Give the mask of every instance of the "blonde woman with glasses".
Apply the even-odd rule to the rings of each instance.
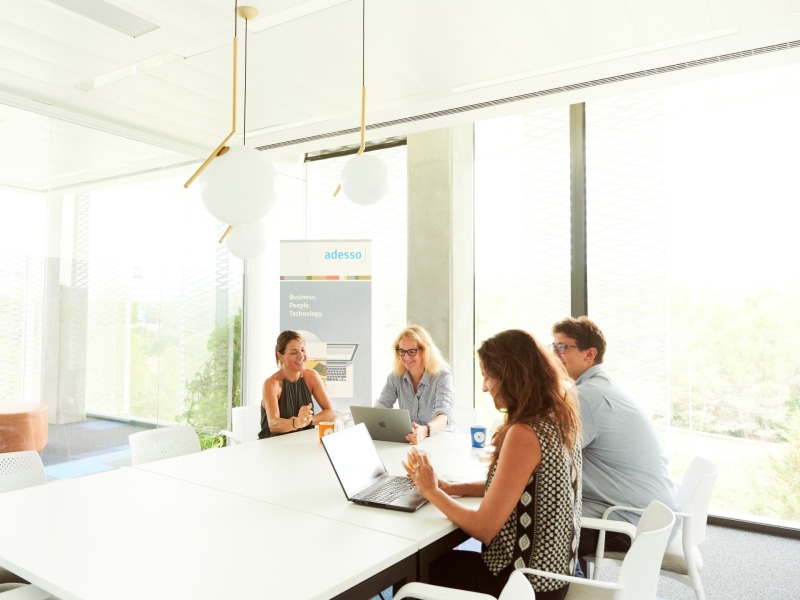
[[[442,430],[453,431],[454,427],[452,415],[453,399],[453,379],[446,362],[427,331],[419,325],[410,325],[400,333],[393,344],[394,366],[375,405],[391,408],[398,402],[399,408],[408,410],[412,421],[413,431],[406,438],[410,444],[417,444],[430,435]]]

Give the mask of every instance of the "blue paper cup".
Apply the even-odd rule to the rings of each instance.
[[[477,448],[482,448],[486,445],[487,441],[487,428],[482,426],[471,426],[471,433],[472,447]]]

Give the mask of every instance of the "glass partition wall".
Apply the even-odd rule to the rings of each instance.
[[[197,190],[184,191],[182,185],[189,174],[180,169],[38,192],[0,191],[0,219],[9,226],[0,240],[0,325],[2,402],[39,402],[47,405],[49,415],[48,442],[41,453],[50,479],[81,475],[129,464],[128,434],[151,427],[191,423],[207,445],[220,428],[227,428],[230,406],[241,402],[238,344],[241,338],[242,290],[242,263],[217,243],[223,229],[202,207]]]

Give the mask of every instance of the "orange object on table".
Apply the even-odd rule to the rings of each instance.
[[[11,452],[27,450],[40,451],[46,446],[48,433],[47,405],[42,403],[14,402],[8,403],[0,401],[0,452]]]

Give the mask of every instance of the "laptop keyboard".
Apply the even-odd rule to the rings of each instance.
[[[388,481],[377,489],[371,492],[361,499],[374,502],[389,503],[406,494],[415,487],[411,479],[406,477],[395,477]]]
[[[329,365],[326,369],[327,380],[332,381],[346,381],[346,366]]]

